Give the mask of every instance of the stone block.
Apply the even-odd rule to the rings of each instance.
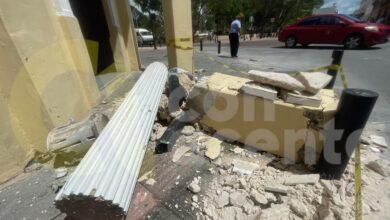
[[[292,90],[301,91],[305,90],[305,86],[299,81],[293,77],[285,73],[268,72],[252,70],[249,73],[248,78],[252,80],[263,84],[270,85],[288,90]]]
[[[301,105],[313,107],[319,107],[321,104],[321,99],[319,96],[315,96],[299,93],[288,92],[284,92],[282,96],[285,102],[297,105]]]
[[[269,86],[263,85],[259,84],[261,83],[251,82],[249,82],[247,83],[241,87],[240,91],[243,93],[258,97],[267,99],[271,100],[275,100],[277,97],[277,91],[273,88]]]
[[[305,87],[305,91],[307,91],[311,93],[316,94],[322,89],[326,87],[332,79],[333,78],[329,75],[321,72],[300,72],[296,77],[296,79],[300,81]]]

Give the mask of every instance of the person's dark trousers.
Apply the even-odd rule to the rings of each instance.
[[[233,57],[237,57],[239,45],[239,37],[238,33],[231,33],[229,34],[230,46],[231,56]]]

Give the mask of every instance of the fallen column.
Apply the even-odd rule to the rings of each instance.
[[[168,75],[168,71],[164,64],[158,63],[154,63],[147,67],[147,68],[110,121],[64,186],[55,198],[56,207],[69,216],[78,219],[113,219],[120,218],[127,213],[128,209],[135,186],[146,148],[157,112],[159,103]]]

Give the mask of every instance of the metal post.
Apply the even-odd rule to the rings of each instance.
[[[203,39],[200,39],[200,51],[203,51]]]
[[[218,54],[222,53],[221,52],[221,41],[218,41]]]
[[[337,112],[334,118],[334,127],[324,129],[325,142],[324,147],[317,165],[317,168],[322,178],[329,179],[340,179],[348,163],[353,151],[359,143],[362,132],[378,98],[378,93],[372,91],[360,89],[344,89],[339,103]]]
[[[332,57],[333,58],[332,65],[335,65],[340,66],[341,64],[344,52],[344,50],[333,50]],[[327,73],[327,74],[332,76],[332,79],[326,87],[328,89],[333,89],[335,82],[337,77],[338,71],[337,69],[329,69]]]

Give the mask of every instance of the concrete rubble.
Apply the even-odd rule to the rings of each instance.
[[[317,94],[320,90],[324,88],[328,85],[332,78],[330,75],[320,72],[300,72],[294,77],[298,80],[305,86],[305,91],[309,92],[313,94]]]
[[[309,174],[305,175],[293,175],[285,179],[284,185],[290,185],[307,184],[313,184],[313,185],[317,183],[318,182],[320,178],[319,174]]]
[[[285,102],[298,105],[302,105],[314,107],[319,107],[321,104],[321,98],[318,96],[314,95],[310,95],[298,92],[285,92],[281,94]]]
[[[181,163],[189,156],[201,158],[205,163],[206,171],[197,171],[184,181],[179,175],[169,188],[182,188],[185,192],[174,199],[170,197],[166,205],[180,212],[183,204],[191,205],[191,216],[198,219],[325,219],[354,219],[355,215],[354,208],[354,169],[352,160],[341,180],[319,180],[319,174],[313,174],[312,167],[308,167],[302,164],[284,164],[282,158],[265,152],[259,152],[238,144],[224,141],[211,135],[204,127],[196,123],[185,125],[180,131],[174,148],[169,155],[169,162],[173,162],[177,168],[181,169]],[[383,190],[390,189],[388,178],[389,165],[378,158],[383,151],[372,151],[371,148],[386,150],[383,139],[363,134],[363,138],[362,159],[365,169],[362,170],[364,218],[383,219],[389,215],[385,207],[390,203],[382,200]],[[154,143],[161,138],[169,125],[174,119],[168,109],[168,96],[162,97],[158,115],[153,127],[150,141]],[[65,182],[68,174],[73,172],[73,169],[61,168],[54,171],[51,187],[53,194],[59,190]],[[146,172],[137,181],[147,187],[158,187],[163,183],[151,172]],[[0,220],[3,207],[7,207],[7,200],[3,202],[2,188],[0,188]]]
[[[368,168],[385,177],[389,175],[388,174],[384,167],[381,164],[378,160],[374,161],[370,161],[367,165],[366,163],[367,168]]]
[[[192,149],[190,147],[182,146],[180,147],[179,147],[176,149],[174,154],[172,160],[174,163],[178,162],[182,156],[186,153]]]
[[[260,83],[251,82],[249,82],[240,88],[240,90],[241,92],[258,97],[265,98],[263,99],[275,100],[277,97],[277,91],[273,88],[269,86],[258,84]]]
[[[375,135],[371,135],[370,138],[375,145],[386,148],[388,147],[388,145],[385,138],[381,136]]]
[[[305,90],[305,86],[299,81],[293,77],[289,75],[284,73],[268,72],[252,70],[248,72],[248,78],[259,83],[270,85],[288,90],[292,90],[301,91]]]
[[[221,150],[222,146],[221,145],[222,141],[218,140],[220,139],[214,138],[213,137],[206,141],[205,145],[206,149],[205,154],[206,157],[212,160],[214,160],[219,157]]]

